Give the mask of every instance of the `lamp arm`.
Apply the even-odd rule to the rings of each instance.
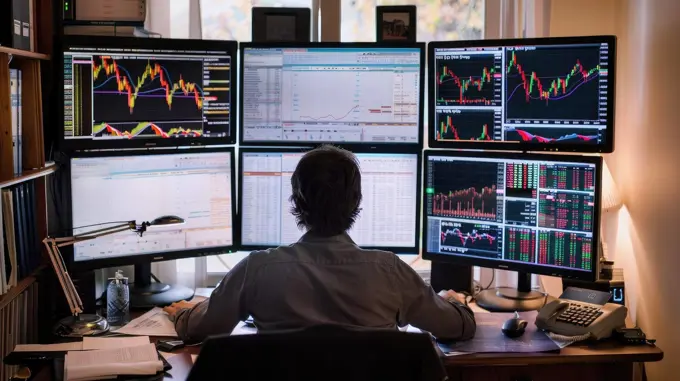
[[[104,232],[96,232],[86,233],[79,235],[70,237],[54,238],[58,248],[59,247],[69,246],[82,241],[86,241],[113,234],[126,231],[130,231],[130,228],[127,224],[123,227],[117,226],[111,228]],[[114,228],[118,228],[114,230],[110,230]]]
[[[82,301],[77,292],[70,276],[66,270],[66,267],[58,247],[53,238],[45,238],[43,241],[58,279],[63,291],[72,314],[76,316],[83,312],[83,306]]]
[[[42,241],[45,246],[56,275],[61,286],[72,314],[76,317],[83,312],[83,303],[68,272],[64,261],[59,249],[60,247],[69,246],[79,242],[89,240],[108,235],[130,230],[137,231],[137,226],[134,220],[129,222],[94,230],[86,233],[68,237],[60,237],[56,238],[48,237]]]

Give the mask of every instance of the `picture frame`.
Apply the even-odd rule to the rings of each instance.
[[[407,42],[412,43],[416,42],[417,14],[415,5],[405,5],[401,6],[376,6],[376,42]]]
[[[265,7],[252,7],[252,42],[311,42],[311,10],[308,8]]]

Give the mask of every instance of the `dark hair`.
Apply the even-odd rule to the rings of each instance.
[[[359,207],[362,199],[361,188],[361,178],[358,160],[352,153],[343,149],[328,145],[324,145],[306,153],[299,162],[291,178],[292,193],[290,200],[293,205],[291,212],[296,218],[298,227],[307,229],[317,235],[324,236],[331,236],[344,233],[351,228],[360,211]]]

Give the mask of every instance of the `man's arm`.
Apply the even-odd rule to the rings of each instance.
[[[246,257],[233,268],[229,272],[207,300],[201,302],[190,309],[185,309],[178,312],[175,319],[175,327],[178,334],[181,339],[188,342],[202,342],[207,336],[231,333],[238,322],[246,319],[248,315],[245,305],[245,298],[244,285],[246,277],[248,257]]]
[[[475,335],[476,325],[473,312],[466,306],[457,302],[449,302],[435,293],[410,266],[397,257],[396,260],[395,271],[397,290],[402,296],[402,308],[398,317],[400,327],[409,324],[429,332],[439,339],[450,340],[469,340]]]

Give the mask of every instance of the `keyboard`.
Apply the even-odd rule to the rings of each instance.
[[[567,309],[560,313],[557,317],[557,321],[573,324],[578,326],[587,327],[594,322],[597,318],[603,314],[599,307],[594,307],[589,305],[571,302]]]

